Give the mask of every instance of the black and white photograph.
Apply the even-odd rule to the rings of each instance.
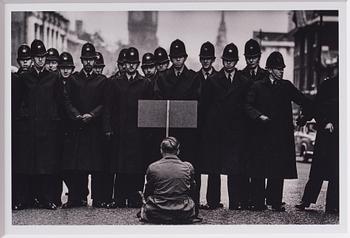
[[[345,2],[339,1],[332,4],[312,2],[296,4],[237,2],[169,3],[142,2],[124,3],[6,3],[4,10],[5,21],[4,108],[4,161],[5,187],[4,226],[7,234],[60,234],[111,234],[154,231],[158,232],[218,233],[229,235],[233,232],[302,232],[337,233],[346,232],[347,222],[346,139],[346,100],[342,102],[347,90],[345,71]]]

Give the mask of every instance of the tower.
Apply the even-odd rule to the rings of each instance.
[[[221,14],[221,19],[218,31],[218,36],[217,34],[216,41],[215,50],[217,58],[221,58],[223,50],[227,43],[227,36],[225,18],[224,11],[222,11]],[[218,69],[222,67],[221,62],[221,60],[216,60],[215,63],[215,67]]]
[[[141,56],[142,55],[147,52],[153,52],[158,45],[158,39],[156,35],[157,31],[158,21],[158,11],[128,11],[128,21],[129,41],[129,45],[135,47],[139,50]]]

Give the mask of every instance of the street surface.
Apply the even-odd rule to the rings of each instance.
[[[337,215],[324,213],[327,182],[324,182],[320,195],[316,204],[312,204],[307,212],[297,211],[293,206],[300,201],[307,179],[311,164],[297,162],[298,179],[293,180],[285,180],[283,201],[286,202],[286,212],[273,212],[270,210],[260,212],[252,211],[232,211],[228,209],[227,181],[226,176],[222,176],[222,191],[221,200],[224,205],[224,208],[212,211],[200,210],[200,215],[203,219],[202,225],[213,224],[314,224],[339,224],[339,216]],[[72,209],[59,209],[53,211],[42,209],[31,209],[13,212],[12,219],[13,225],[139,225],[144,223],[139,222],[136,216],[138,209],[112,209],[94,208],[90,206],[89,207]],[[207,176],[202,175],[201,198],[201,202],[205,203],[206,182]],[[63,203],[68,198],[63,195]],[[91,206],[91,200],[89,197],[89,203]]]

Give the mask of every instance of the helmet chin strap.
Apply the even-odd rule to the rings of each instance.
[[[274,79],[274,80],[278,80],[282,78],[283,77],[280,78],[275,74],[273,70],[271,70],[271,73]]]

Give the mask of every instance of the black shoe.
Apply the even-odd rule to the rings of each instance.
[[[107,208],[107,203],[99,201],[93,201],[92,206],[96,208]]]
[[[112,209],[119,208],[125,208],[127,207],[125,201],[123,202],[125,203],[114,201],[111,202],[106,205],[106,208]]]
[[[27,206],[23,203],[19,203],[21,202],[14,204],[12,208],[12,210],[22,210],[27,208]]]
[[[63,204],[61,208],[64,209],[73,208],[82,207],[86,207],[87,205],[87,201],[83,200],[81,201],[69,201]]]
[[[204,204],[206,205],[201,204],[199,208],[205,210],[214,210],[219,208],[223,208],[224,207],[222,203],[218,203],[220,204],[214,205]]]
[[[229,206],[229,210],[240,210],[240,207],[237,205],[231,205],[233,206]]]
[[[272,206],[272,203],[267,201],[266,203],[268,206]],[[285,202],[281,202],[281,206],[283,206],[287,204]]]
[[[263,211],[267,209],[267,206],[265,205],[252,205],[250,208],[250,210],[255,211]]]
[[[252,208],[247,204],[241,204],[240,206],[240,210],[249,210]]]
[[[45,202],[47,203],[42,203],[40,207],[40,208],[52,210],[56,210],[57,209],[57,205],[55,203],[51,202]]]
[[[299,204],[295,205],[295,208],[297,208],[297,210],[304,211],[305,209],[306,208],[310,206],[310,203],[308,203],[303,201]]]
[[[272,206],[272,211],[280,212],[284,212],[286,210],[285,207],[284,207],[281,205],[275,205],[277,206],[273,205]]]

